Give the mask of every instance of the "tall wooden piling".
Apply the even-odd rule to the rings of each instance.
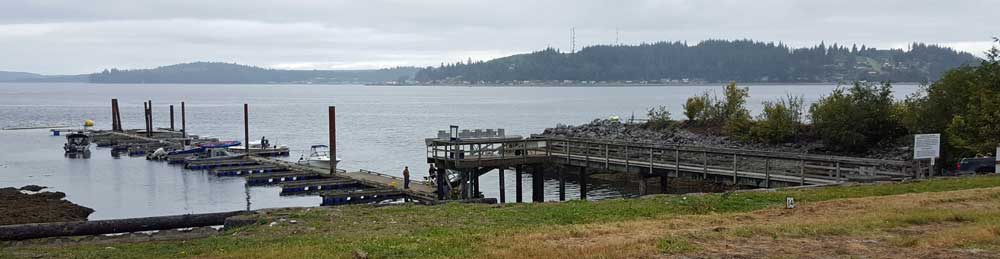
[[[122,131],[120,119],[120,115],[118,105],[118,101],[115,97],[111,102],[112,106],[112,131],[118,132]]]
[[[245,144],[244,142],[245,147],[246,155],[249,156],[251,152],[250,153],[249,142],[249,137],[248,116],[248,104],[244,102],[244,124]]]
[[[330,174],[334,174],[336,171],[337,164],[336,160],[337,156],[336,139],[335,106],[329,106],[328,108],[329,138],[330,160]]]
[[[154,130],[153,118],[153,105],[151,100],[148,100],[148,128],[147,133],[149,137],[151,137]]]
[[[170,115],[170,130],[173,131],[175,130],[174,110],[174,106],[173,105],[169,105]]]
[[[186,125],[186,119],[185,102],[182,101],[181,104],[181,126],[182,136],[183,138],[187,138]]]

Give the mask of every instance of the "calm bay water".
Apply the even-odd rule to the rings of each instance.
[[[251,139],[266,136],[273,143],[287,145],[293,149],[291,160],[296,160],[310,145],[328,143],[326,106],[337,105],[338,154],[343,160],[341,167],[348,170],[364,169],[398,175],[404,166],[410,166],[415,178],[426,176],[424,139],[451,125],[459,125],[464,128],[505,128],[507,133],[525,136],[538,133],[557,124],[579,124],[614,115],[644,117],[646,108],[667,105],[677,119],[682,116],[681,106],[686,98],[708,90],[719,91],[722,85],[637,87],[400,87],[345,85],[168,85],[0,84],[0,128],[57,125],[80,125],[84,119],[95,119],[97,128],[110,129],[110,98],[119,98],[124,127],[142,128],[142,101],[153,100],[155,127],[169,127],[169,105],[174,104],[179,128],[180,101],[186,101],[188,130],[193,134],[239,140],[243,138],[242,103],[250,103]],[[237,210],[247,207],[243,178],[221,178],[163,163],[149,162],[142,158],[111,158],[108,150],[92,147],[93,155],[90,159],[65,159],[61,148],[64,138],[50,136],[47,130],[0,131],[0,187],[38,184],[67,193],[68,200],[97,210],[90,219],[104,219]],[[761,102],[790,95],[803,96],[807,105],[835,89],[837,85],[744,85],[750,88],[749,106],[754,114],[759,113]],[[250,188],[252,208],[319,205],[318,197],[278,197],[279,188]],[[597,184],[591,187],[593,197],[615,197],[629,194],[625,187]],[[480,180],[486,197],[498,197],[497,174],[488,174]],[[898,99],[918,90],[917,85],[896,85],[893,91]],[[506,181],[508,197],[513,197],[514,175],[508,172]],[[546,181],[547,199],[555,198],[556,182]],[[526,193],[530,190],[530,178],[524,178]],[[576,198],[573,185],[567,193]]]

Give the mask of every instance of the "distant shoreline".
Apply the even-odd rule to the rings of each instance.
[[[297,86],[312,85],[323,85],[336,86],[347,85],[380,86],[417,87],[524,87],[666,87],[689,86],[713,86],[727,84],[722,82],[712,83],[667,84],[395,84],[373,83],[262,83],[102,83],[80,82],[32,82],[0,81],[0,84],[68,84],[91,85],[293,85]],[[844,85],[849,85],[854,82],[735,82],[740,85]],[[894,84],[916,85],[927,84],[921,82],[890,82]]]

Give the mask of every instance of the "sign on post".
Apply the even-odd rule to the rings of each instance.
[[[934,176],[934,171],[935,159],[940,156],[940,134],[914,134],[914,152],[913,157],[915,160],[920,159],[930,159],[930,166],[928,170],[930,176]]]
[[[914,137],[914,149],[913,159],[931,159],[938,158],[940,154],[940,134],[915,134]]]

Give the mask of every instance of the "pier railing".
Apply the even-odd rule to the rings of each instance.
[[[546,162],[621,172],[631,172],[652,175],[667,173],[674,177],[728,179],[733,182],[769,187],[774,182],[803,185],[858,181],[897,180],[917,177],[912,162],[824,155],[721,148],[683,145],[661,145],[629,142],[533,136],[529,138],[483,139],[427,139],[428,162],[439,163],[451,169],[494,167],[499,168]]]

